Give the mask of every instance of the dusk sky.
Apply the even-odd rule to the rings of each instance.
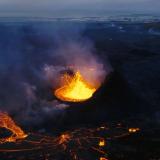
[[[89,15],[95,15],[101,13],[113,12],[114,13],[118,12],[131,13],[129,12],[136,13],[160,13],[160,0],[0,0],[0,16],[48,16],[46,15],[53,16],[59,16],[76,14]]]

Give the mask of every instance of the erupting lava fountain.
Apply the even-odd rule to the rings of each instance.
[[[54,93],[56,97],[63,101],[74,102],[81,102],[86,100],[92,97],[92,96],[97,89],[98,87],[93,86],[87,81],[84,78],[81,74],[80,71],[76,71],[78,72],[75,72],[74,76],[72,76],[68,74],[64,74],[62,77],[62,84]]]

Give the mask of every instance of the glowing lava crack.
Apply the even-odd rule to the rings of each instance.
[[[65,101],[74,102],[79,102],[84,101],[92,97],[97,88],[93,87],[86,81],[85,80],[82,76],[79,71],[77,71],[74,76],[69,76],[71,75],[65,74],[63,77],[63,83],[62,87],[58,88],[55,92],[55,96],[61,100]]]
[[[14,142],[19,139],[23,139],[27,137],[27,133],[26,135],[23,130],[18,126],[17,126],[13,120],[12,119],[7,113],[4,113],[0,112],[0,126],[1,128],[5,128],[11,131],[12,133],[13,134],[9,137],[3,138],[0,139],[0,143],[10,142]]]

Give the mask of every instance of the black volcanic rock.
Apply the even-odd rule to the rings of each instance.
[[[88,100],[84,102],[74,103],[68,103],[70,107],[67,110],[64,119],[64,121],[62,121],[62,125],[87,124],[87,123],[91,124],[95,124],[104,123],[108,121],[118,120],[123,119],[131,118],[134,113],[135,116],[139,116],[142,114],[142,110],[146,107],[146,103],[136,96],[136,95],[130,88],[128,84],[118,72],[113,72],[110,76],[106,78],[105,82],[102,85],[96,92],[91,99]]]

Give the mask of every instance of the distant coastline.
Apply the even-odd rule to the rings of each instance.
[[[112,21],[116,21],[133,22],[151,22],[160,21],[160,16],[156,15],[138,14],[131,14],[125,15],[121,14],[123,15],[117,15],[99,16],[85,16],[61,17],[42,17],[32,16],[34,17],[22,16],[23,17],[15,16],[12,17],[8,16],[1,16],[0,14],[0,22],[4,21],[5,22],[17,22],[34,21],[38,21],[42,22],[49,21],[76,21],[89,22],[87,21],[94,22],[99,22]]]

